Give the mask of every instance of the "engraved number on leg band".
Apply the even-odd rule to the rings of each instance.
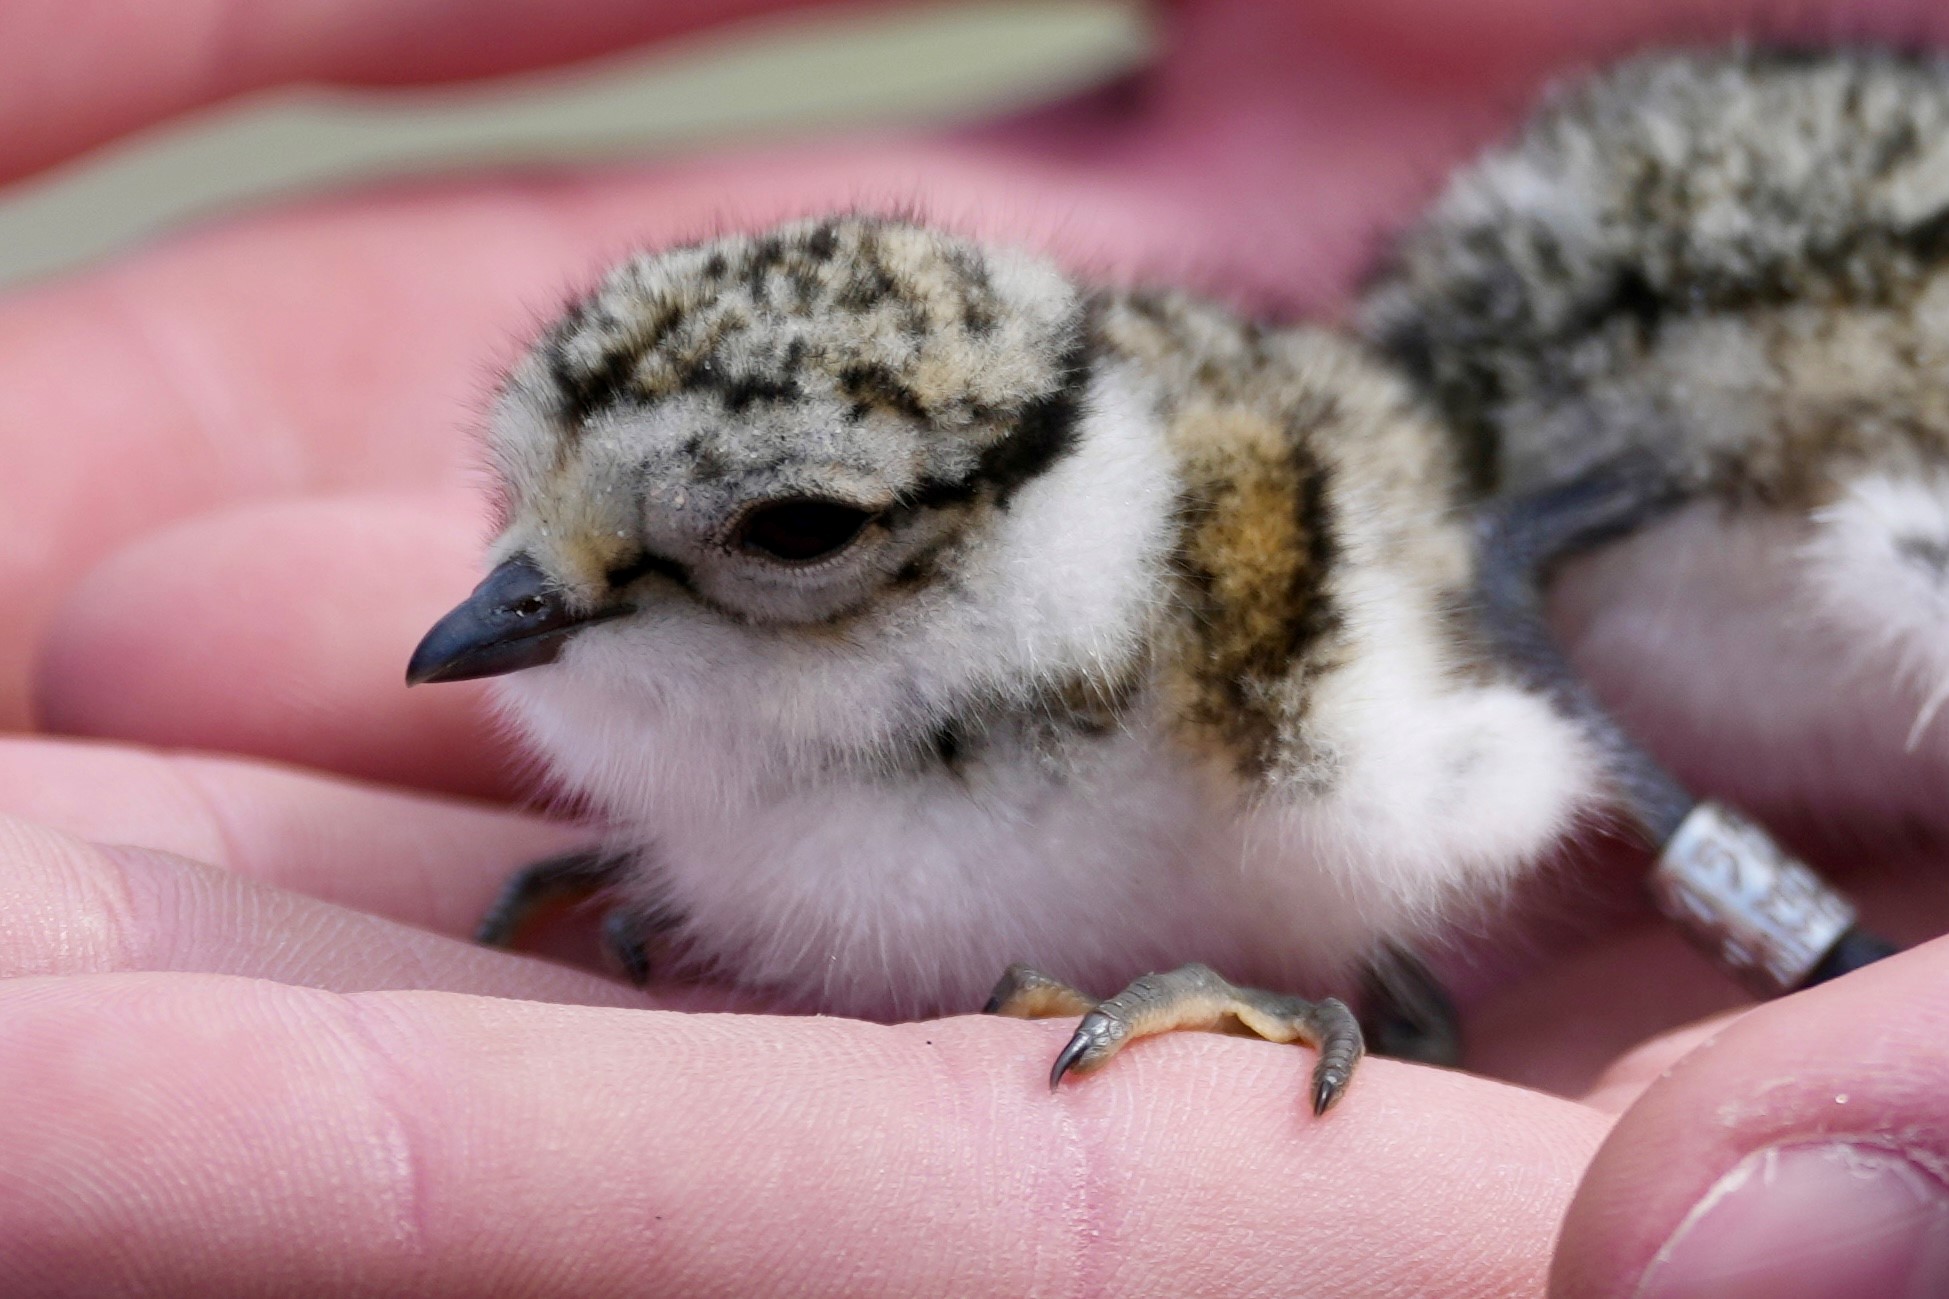
[[[1855,919],[1854,908],[1803,864],[1790,856],[1759,826],[1716,803],[1702,802],[1687,816],[1663,849],[1650,881],[1658,907],[1725,968],[1761,997],[1777,996],[1800,987]]]

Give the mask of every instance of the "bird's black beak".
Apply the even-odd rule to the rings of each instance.
[[[554,661],[568,638],[587,625],[628,612],[622,607],[585,614],[571,611],[564,592],[552,584],[530,558],[518,555],[492,571],[463,603],[439,620],[415,649],[406,672],[407,685],[465,680],[505,674]]]

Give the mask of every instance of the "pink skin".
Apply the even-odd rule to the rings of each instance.
[[[1623,1296],[1704,1192],[1755,1150],[1840,1130],[1927,1167],[1949,1159],[1949,944],[1934,944],[1815,994],[1647,1041],[1737,1000],[1659,927],[1638,921],[1488,998],[1471,1017],[1479,1068],[1568,1096],[1376,1060],[1328,1120],[1303,1114],[1304,1051],[1194,1034],[1153,1042],[1052,1097],[1039,1083],[1065,1029],[975,1018],[887,1028],[840,1021],[646,1012],[701,1004],[697,994],[640,995],[587,975],[457,942],[507,868],[570,842],[573,831],[493,804],[522,788],[471,687],[403,694],[397,676],[415,636],[470,583],[482,522],[469,431],[488,367],[570,286],[621,248],[844,200],[922,197],[937,214],[1057,247],[1079,266],[1193,279],[1248,300],[1336,309],[1372,243],[1553,69],[1661,35],[1718,36],[1746,27],[1722,0],[1589,5],[1573,0],[1230,0],[1172,10],[1167,58],[1139,87],[944,142],[886,142],[642,168],[420,184],[241,217],[0,302],[0,428],[13,430],[0,483],[0,572],[11,600],[0,648],[0,724],[98,738],[90,743],[21,735],[0,756],[0,1291],[9,1295],[446,1294],[1366,1294]],[[17,0],[0,13],[0,173],[21,173],[172,111],[296,77],[387,83],[466,77],[658,37],[772,6],[756,3],[470,5],[459,41],[450,4],[280,0],[93,6]],[[1949,927],[1938,862],[1878,876],[1871,896],[1908,938]],[[1922,35],[1917,5],[1781,5],[1801,30]],[[1754,1220],[1732,1199],[1688,1240]]]

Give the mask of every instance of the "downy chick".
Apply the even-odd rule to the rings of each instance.
[[[652,931],[676,968],[736,982],[792,1005],[876,1018],[972,1010],[1011,961],[995,1000],[1006,1013],[1090,1013],[1054,1071],[1098,1064],[1134,1035],[1235,1017],[1265,1036],[1322,1046],[1311,1099],[1322,1110],[1341,1094],[1362,1046],[1346,1006],[1290,994],[1336,987],[1384,947],[1428,933],[1455,901],[1494,895],[1606,798],[1606,775],[1584,725],[1493,653],[1473,613],[1476,561],[1461,443],[1358,343],[1310,329],[1271,329],[1175,294],[1081,286],[1041,259],[905,221],[846,214],[646,255],[619,266],[554,324],[506,379],[490,439],[506,498],[489,578],[420,645],[410,680],[502,675],[498,699],[558,782],[601,813],[611,836],[607,858],[566,871],[603,884],[625,927]],[[1197,961],[1276,994],[1231,986],[1202,965],[1139,980],[1100,1007],[1082,992]],[[519,881],[504,914],[552,883],[546,871]]]
[[[1793,51],[1746,48],[1642,56],[1556,93],[1512,141],[1463,171],[1403,243],[1364,303],[1365,331],[1411,375],[1462,437],[1478,491],[1538,499],[1573,483],[1600,484],[1626,463],[1661,484],[1651,508],[1610,521],[1623,536],[1560,568],[1551,595],[1554,623],[1574,661],[1623,724],[1686,778],[1767,817],[1872,835],[1917,823],[1944,829],[1949,737],[1938,710],[1949,693],[1949,62],[1871,49]]]

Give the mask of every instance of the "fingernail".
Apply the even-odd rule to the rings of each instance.
[[[1936,1299],[1949,1295],[1949,1186],[1897,1151],[1863,1144],[1833,1143],[1767,1148],[1746,1157],[1706,1194],[1658,1253],[1639,1284],[1637,1299]]]

